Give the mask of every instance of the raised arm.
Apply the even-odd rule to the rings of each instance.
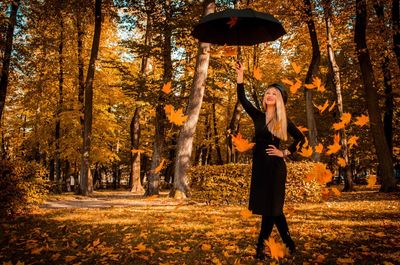
[[[243,67],[240,62],[238,62],[236,67],[237,75],[237,92],[238,98],[245,110],[250,116],[253,120],[256,116],[260,111],[246,98],[243,82]]]
[[[288,147],[288,151],[292,154],[297,151],[300,150],[305,142],[305,137],[303,134],[289,118],[288,121],[288,133],[294,138],[294,142]]]

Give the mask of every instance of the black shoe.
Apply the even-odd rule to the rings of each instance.
[[[284,242],[286,246],[289,250],[289,251],[292,256],[295,252],[296,248],[294,241],[290,238],[284,241]]]
[[[265,249],[264,245],[259,245],[258,243],[256,250],[256,259],[261,260],[265,260],[266,256],[265,251]]]

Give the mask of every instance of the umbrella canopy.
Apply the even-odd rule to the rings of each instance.
[[[200,41],[220,45],[244,45],[246,46],[253,45],[264,42],[273,41],[280,37],[286,33],[281,23],[270,14],[255,11],[251,9],[227,9],[223,11],[210,14],[202,18],[199,23],[194,28],[192,35]]]

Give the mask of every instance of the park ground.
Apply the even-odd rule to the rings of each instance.
[[[245,205],[207,205],[189,200],[176,200],[168,198],[166,192],[159,196],[147,198],[124,191],[98,191],[88,198],[72,194],[49,196],[45,204],[26,215],[1,221],[0,240],[0,264],[249,264],[400,264],[400,193],[379,193],[377,188],[356,187],[358,191],[342,194],[319,203],[286,203],[285,210],[291,233],[298,247],[295,255],[276,260],[269,257],[263,263],[254,259],[256,241],[260,224],[259,216],[248,216]],[[275,227],[272,236],[280,240]]]

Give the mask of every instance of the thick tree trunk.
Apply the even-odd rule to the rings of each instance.
[[[324,14],[326,26],[327,38],[327,44],[328,56],[332,72],[333,72],[333,83],[335,87],[337,98],[337,104],[340,115],[340,118],[343,114],[343,102],[342,98],[341,87],[340,70],[335,57],[333,46],[333,42],[331,32],[331,18],[332,14],[331,7],[331,0],[323,0],[324,10]],[[341,145],[342,155],[346,163],[344,170],[345,175],[344,178],[345,185],[343,191],[353,191],[353,178],[350,166],[348,149],[346,131],[344,128],[341,131]]]
[[[381,66],[384,78],[385,105],[384,120],[384,129],[385,135],[388,145],[390,152],[393,153],[393,112],[394,104],[392,84],[392,77],[389,65],[390,65],[390,60],[387,52],[389,52],[391,47],[387,47],[384,42],[390,38],[386,25],[384,15],[384,4],[380,1],[375,0],[374,8],[377,16],[379,20],[380,34],[381,32],[383,42],[382,43],[383,46],[380,53],[380,57],[383,61]]]
[[[164,107],[165,97],[163,92],[160,92],[156,109],[155,126],[155,135],[153,147],[151,170],[148,176],[148,183],[146,191],[144,195],[146,196],[157,195],[159,194],[160,172],[156,172],[155,169],[159,166],[162,161],[162,157],[164,149],[165,142],[164,141],[165,135],[166,117]],[[163,3],[163,7],[165,12],[165,18],[163,36],[164,36],[163,55],[163,79],[164,83],[171,81],[172,77],[172,61],[171,57],[172,49],[171,39],[172,35],[172,29],[170,23],[172,17],[171,8],[171,2],[168,0]]]
[[[397,60],[398,65],[400,68],[400,9],[399,0],[392,0],[392,21],[393,41],[394,47],[393,49],[395,53]]]
[[[372,64],[370,58],[369,52],[366,41],[367,14],[366,5],[366,0],[356,0],[356,15],[355,34],[354,38],[356,45],[356,49],[361,71],[369,115],[371,132],[373,138],[379,164],[381,170],[380,174],[382,183],[380,190],[384,192],[393,191],[396,187],[393,170],[392,156],[388,147],[381,120],[379,111],[378,98],[377,92],[375,87],[375,83]]]
[[[91,176],[90,169],[90,163],[91,165],[90,157],[91,147],[92,125],[92,118],[93,96],[93,83],[95,71],[95,64],[97,57],[99,48],[101,29],[102,16],[101,9],[102,0],[95,0],[95,24],[91,55],[86,78],[85,89],[84,117],[84,128],[83,151],[83,157],[82,162],[81,173],[80,190],[83,195],[87,195],[93,191],[93,180]]]
[[[140,152],[131,152],[131,170],[130,175],[131,181],[131,192],[143,192],[143,188],[141,184],[140,173]],[[138,106],[135,111],[130,127],[131,141],[131,149],[135,149],[137,150],[139,149],[140,139],[140,118],[141,108],[142,107]]]
[[[169,196],[173,196],[177,198],[184,197],[182,198],[189,197],[190,193],[186,173],[190,165],[190,161],[192,153],[193,141],[193,137],[195,132],[203,99],[210,54],[210,44],[206,43],[201,43],[199,44],[194,80],[190,92],[188,106],[186,111],[187,119],[180,132],[178,140],[177,154],[175,163],[174,186]],[[215,5],[214,1],[208,0],[204,2],[204,15],[210,14],[215,12]]]
[[[307,84],[312,83],[312,79],[318,72],[320,60],[321,55],[314,22],[312,12],[312,6],[310,0],[304,0],[307,23],[312,45],[312,58],[306,75],[305,82]],[[313,91],[309,89],[305,89],[306,112],[307,116],[307,122],[309,141],[309,145],[314,149],[318,144],[318,134],[314,114],[314,109],[312,101],[312,95]],[[314,161],[318,161],[320,157],[319,153],[313,152],[312,159]]]
[[[213,124],[214,130],[214,141],[216,152],[216,164],[218,165],[222,165],[223,163],[221,148],[219,142],[219,136],[217,128],[216,108],[215,103],[215,102],[213,102],[212,105]]]
[[[7,92],[9,74],[9,70],[13,45],[13,41],[14,31],[16,24],[17,13],[19,6],[20,1],[16,0],[11,2],[11,10],[9,22],[7,29],[5,44],[5,48],[3,58],[2,69],[1,73],[0,86],[0,120],[1,120],[5,104]]]

